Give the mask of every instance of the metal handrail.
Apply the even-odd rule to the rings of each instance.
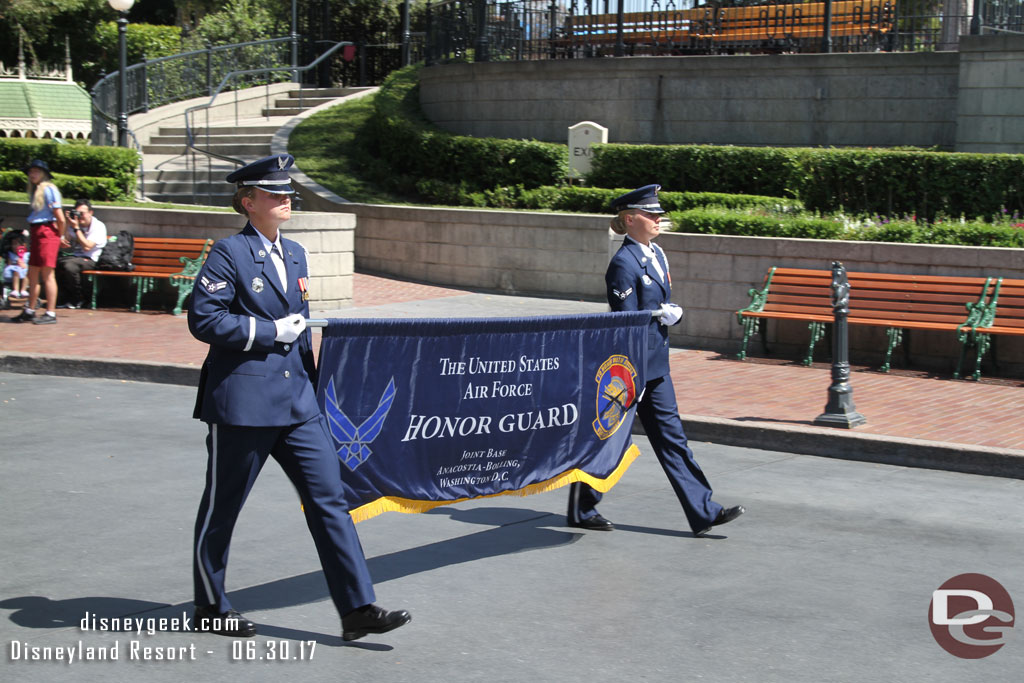
[[[1024,31],[1016,31],[1008,29],[982,24],[980,27],[980,33],[983,35],[986,30],[998,33],[1004,33],[1016,35],[1024,35]]]
[[[126,129],[132,141],[132,148],[138,153],[140,162],[138,174],[139,176],[139,196],[145,199],[145,176],[144,167],[141,161],[143,152],[141,144],[134,132],[130,129]],[[117,120],[100,109],[96,105],[95,100],[91,100],[92,111],[99,115],[109,123],[116,124]]]
[[[125,70],[126,77],[131,73],[149,68],[155,65],[177,60],[183,60],[193,57],[260,45],[267,45],[292,41],[292,36],[281,37],[228,45],[212,46],[202,49],[179,53],[150,60],[146,59],[142,62],[128,66]],[[92,90],[93,94],[98,92],[119,76],[117,70],[97,81]],[[105,112],[96,105],[94,96],[94,106],[99,113],[109,120],[116,121],[112,114]],[[132,109],[128,113],[148,108],[148,94],[143,104]]]
[[[347,45],[353,45],[352,41],[339,41],[308,65],[301,67],[294,66],[288,67],[271,67],[267,68],[233,71],[225,75],[207,103],[188,108],[184,113],[186,133],[186,154],[190,152],[206,155],[208,162],[208,178],[212,171],[212,159],[214,158],[240,166],[245,165],[246,161],[197,147],[194,143],[195,139],[192,128],[192,120],[196,111],[203,110],[209,110],[229,82],[239,76],[285,71],[292,72],[294,82],[298,74],[314,68],[341,48]],[[194,162],[192,166],[193,176],[193,202],[195,202],[196,172],[196,166]],[[301,108],[302,82],[299,86]],[[207,139],[209,136],[209,124],[206,128]]]

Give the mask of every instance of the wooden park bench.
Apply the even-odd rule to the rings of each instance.
[[[132,261],[135,269],[131,271],[88,270],[81,273],[89,278],[92,287],[91,308],[95,310],[99,283],[104,278],[128,278],[135,291],[135,304],[131,309],[137,313],[141,308],[142,295],[153,290],[157,281],[166,280],[177,290],[177,300],[173,315],[181,315],[183,301],[191,291],[195,278],[210,252],[214,241],[210,239],[188,238],[135,237]]]
[[[997,278],[990,298],[976,322],[967,333],[969,343],[976,348],[975,369],[973,375],[974,380],[980,379],[981,362],[983,357],[995,340],[993,335],[1024,336],[1024,280]]]
[[[986,304],[995,287],[996,278],[972,277],[950,277],[904,274],[847,272],[850,287],[848,324],[885,327],[888,341],[882,372],[889,372],[893,348],[902,343],[904,330],[933,330],[954,333],[962,347],[954,377],[959,377],[967,346],[972,343],[970,333],[986,309]],[[764,321],[768,319],[807,321],[811,338],[802,364],[811,365],[815,346],[825,333],[826,325],[833,322],[834,314],[831,302],[831,271],[772,267],[766,276],[763,288],[749,290],[751,305],[736,312],[744,331],[740,360],[746,357],[749,341],[756,328],[760,327],[763,348],[767,349]]]

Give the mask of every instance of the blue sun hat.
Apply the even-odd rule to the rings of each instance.
[[[26,172],[32,168],[38,168],[44,172],[48,178],[52,178],[52,174],[48,165],[46,162],[40,159],[34,159],[28,163],[24,169]]]

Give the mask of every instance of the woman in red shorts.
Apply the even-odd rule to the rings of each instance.
[[[28,188],[31,211],[28,219],[31,229],[30,257],[28,267],[29,301],[20,315],[12,319],[13,322],[32,322],[36,324],[56,324],[55,306],[57,297],[55,269],[60,244],[66,228],[66,220],[61,207],[61,194],[52,182],[49,167],[45,161],[35,159],[27,166]],[[47,311],[42,315],[35,317],[35,308],[40,292],[40,284],[44,286]]]

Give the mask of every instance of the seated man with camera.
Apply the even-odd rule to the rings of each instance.
[[[66,210],[69,224],[65,236],[62,240],[62,247],[75,249],[71,254],[62,252],[57,261],[56,273],[60,291],[65,301],[57,308],[76,309],[83,307],[84,299],[81,283],[81,271],[96,269],[98,259],[107,241],[107,228],[103,222],[94,217],[91,202],[87,199],[77,199],[73,210]]]

